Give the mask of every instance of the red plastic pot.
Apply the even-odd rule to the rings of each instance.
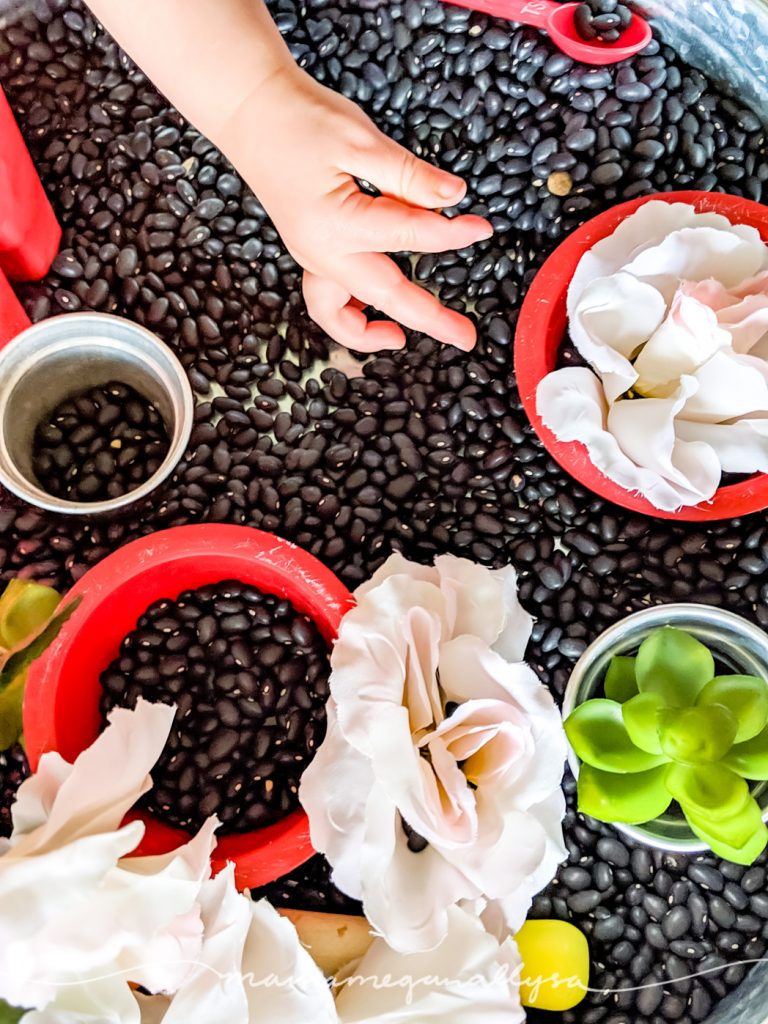
[[[650,200],[690,203],[699,212],[713,212],[725,215],[731,222],[749,225],[757,229],[768,244],[768,207],[741,197],[723,194],[688,191],[663,193],[642,197],[614,207],[595,217],[573,233],[553,252],[534,279],[521,309],[516,332],[514,361],[518,387],[524,409],[536,433],[549,453],[560,466],[586,488],[620,506],[658,518],[691,521],[718,520],[750,514],[768,507],[768,474],[759,473],[740,483],[721,487],[710,501],[671,512],[659,510],[643,497],[627,490],[610,480],[593,465],[585,446],[577,442],[561,442],[544,424],[537,410],[536,390],[543,377],[555,368],[558,350],[567,333],[566,297],[569,285],[581,258],[594,244],[613,233],[622,221]]]
[[[100,733],[100,674],[117,655],[122,640],[150,604],[161,598],[175,598],[184,590],[227,579],[237,579],[288,599],[314,621],[330,646],[335,640],[342,617],[353,604],[353,598],[339,580],[314,557],[278,537],[242,526],[207,524],[172,528],[126,545],[85,574],[66,597],[80,596],[83,600],[45,656],[31,667],[25,693],[24,712],[25,741],[33,770],[44,752],[55,750],[71,763]],[[240,889],[263,885],[298,867],[313,854],[306,815],[301,808],[274,825],[249,833],[221,838],[214,852],[214,872],[233,860]],[[143,813],[131,813],[146,823],[146,835],[136,854],[162,854],[188,841],[189,835]]]
[[[0,88],[0,268],[10,279],[35,280],[45,276],[60,244],[61,231],[4,94]]]

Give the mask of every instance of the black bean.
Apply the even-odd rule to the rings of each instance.
[[[559,877],[562,884],[575,892],[587,889],[592,885],[592,879],[589,872],[580,867],[566,867],[561,872]]]
[[[601,898],[599,893],[596,890],[591,889],[579,892],[573,894],[567,898],[568,907],[575,913],[586,913],[598,906]]]
[[[41,485],[51,493],[71,501],[103,500],[120,496],[134,489],[152,476],[168,449],[168,436],[163,423],[153,406],[131,388],[112,382],[77,393],[58,405],[36,428],[32,467]],[[115,387],[142,424],[142,437],[145,447],[125,446],[125,428],[120,407],[111,401]],[[147,419],[153,417],[152,425],[146,425]]]
[[[698,862],[693,862],[688,869],[688,876],[703,889],[718,893],[722,892],[725,883],[721,873],[711,866],[707,864]]]
[[[598,841],[597,848],[598,854],[609,864],[615,867],[624,868],[628,867],[630,863],[630,855],[628,850],[619,840],[612,838],[603,838]]]
[[[665,937],[669,940],[679,939],[689,931],[691,924],[691,915],[686,906],[675,906],[665,914],[661,921],[662,927]]]
[[[183,829],[199,826],[207,813],[218,813],[225,831],[240,831],[276,820],[295,807],[297,788],[289,773],[310,761],[324,735],[328,664],[325,643],[314,625],[287,602],[233,580],[182,593],[176,601],[162,600],[151,606],[122,644],[121,657],[104,672],[102,709],[105,713],[117,703],[135,702],[130,681],[153,688],[152,699],[176,702],[178,711],[167,745],[154,772],[156,787],[144,800],[149,809]],[[233,766],[257,779],[270,780],[258,798],[259,813],[248,811],[255,798]],[[262,726],[254,737],[253,730],[278,706],[292,709],[278,715],[280,731]],[[183,793],[194,792],[197,799],[188,806]],[[280,635],[280,643],[270,642],[270,637]]]

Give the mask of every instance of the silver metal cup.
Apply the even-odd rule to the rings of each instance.
[[[115,316],[98,313],[72,313],[42,321],[19,334],[0,351],[0,482],[10,491],[31,504],[57,513],[87,515],[110,513],[144,498],[171,474],[186,449],[193,423],[193,395],[183,367],[169,348],[142,326]],[[36,427],[57,405],[73,394],[114,380],[128,384],[155,405],[165,424],[170,440],[169,452],[156,473],[137,488],[120,497],[104,501],[84,502],[69,501],[47,494],[33,473],[33,444]]]
[[[667,625],[685,630],[708,647],[716,659],[734,673],[753,675],[768,679],[768,636],[763,630],[737,615],[712,606],[692,603],[679,603],[651,607],[622,619],[604,632],[588,647],[574,667],[565,692],[562,711],[564,719],[581,703],[598,695],[612,656],[634,654],[642,641],[658,628]],[[643,825],[613,824],[614,828],[637,841],[663,850],[690,853],[706,850],[707,846],[694,835],[681,813],[669,812]],[[752,794],[763,809],[764,820],[768,820],[768,783],[760,782],[752,785]],[[574,752],[569,749],[569,763],[574,774],[578,777],[579,763]]]

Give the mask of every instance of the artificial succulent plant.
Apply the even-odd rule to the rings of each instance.
[[[12,746],[22,734],[22,701],[28,666],[40,656],[54,640],[62,626],[74,611],[80,599],[76,598],[59,610],[61,596],[53,588],[28,580],[14,579],[10,581],[0,597],[0,751]]]
[[[578,809],[601,821],[640,824],[656,819],[676,800],[693,832],[718,855],[741,864],[753,863],[768,843],[768,830],[762,819],[762,812],[746,780],[768,780],[768,681],[751,675],[717,675],[712,651],[684,630],[662,626],[643,641],[634,657],[614,656],[604,679],[605,698],[587,700],[573,711],[564,725],[571,745],[581,763],[578,782]]]

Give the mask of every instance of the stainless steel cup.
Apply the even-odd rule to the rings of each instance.
[[[121,318],[101,313],[73,313],[52,318],[29,327],[0,350],[0,482],[14,494],[33,505],[59,513],[82,515],[109,513],[143,499],[171,474],[186,449],[193,424],[193,396],[185,371],[172,351],[144,327]],[[166,425],[170,441],[169,451],[157,472],[140,486],[120,497],[104,501],[80,502],[64,500],[46,493],[35,477],[32,466],[33,443],[36,427],[57,405],[71,395],[91,387],[105,384],[114,379],[133,387],[156,406]]]
[[[768,679],[768,636],[763,630],[737,615],[713,606],[691,603],[679,603],[651,607],[624,618],[605,631],[588,647],[574,667],[564,695],[563,712],[564,719],[581,703],[598,695],[611,659],[614,655],[629,655],[635,653],[641,642],[655,630],[666,625],[683,629],[710,648],[716,659],[734,673],[753,675]],[[642,825],[613,824],[614,828],[635,840],[662,850],[692,853],[705,850],[707,846],[694,835],[681,813],[669,811],[657,819]],[[768,820],[768,783],[761,782],[753,784],[752,793],[762,808],[764,820]],[[569,749],[569,763],[574,774],[578,776],[579,762],[574,752]]]

